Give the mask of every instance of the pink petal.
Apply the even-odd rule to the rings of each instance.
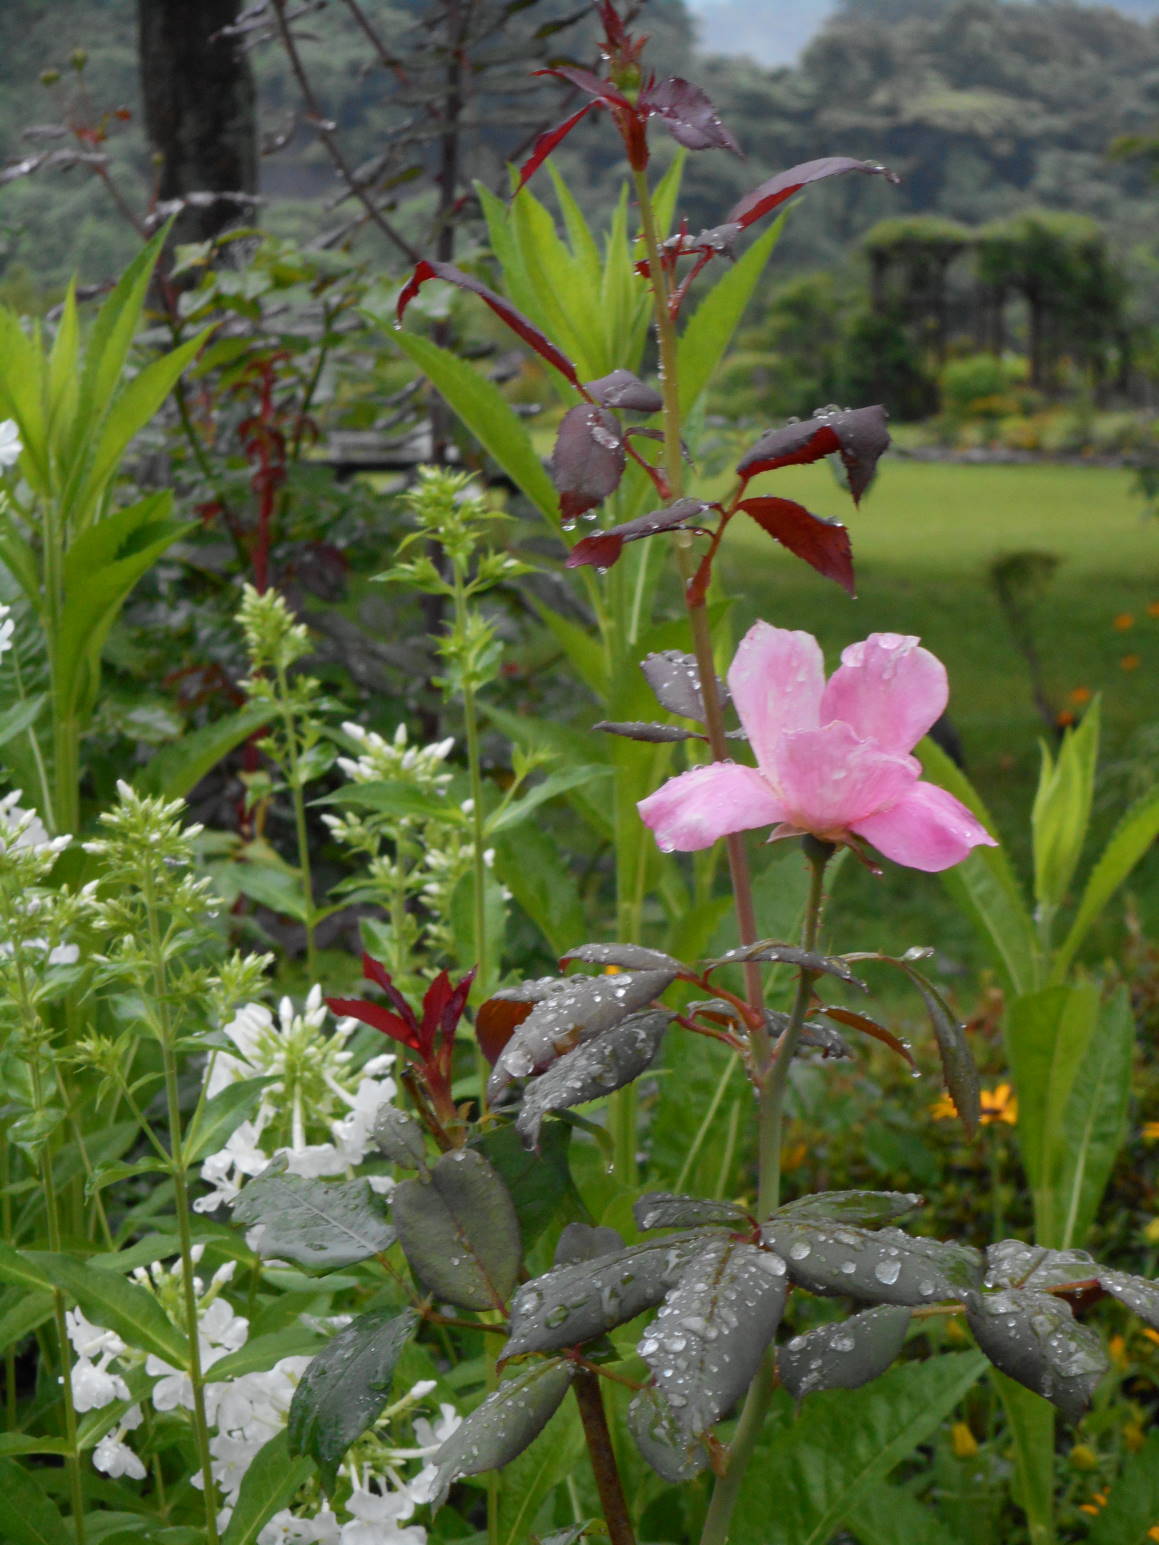
[[[863,817],[901,800],[916,780],[920,769],[915,759],[886,752],[870,742],[859,739],[849,725],[836,721],[818,729],[801,730],[782,737],[768,775],[786,807],[789,821],[818,835],[850,829]]]
[[[874,741],[884,750],[908,753],[947,707],[948,683],[944,666],[932,653],[920,647],[917,637],[879,632],[843,651],[842,664],[827,683],[821,703],[820,723],[837,720],[850,724],[861,738]]]
[[[692,851],[706,848],[722,836],[778,822],[784,818],[784,808],[756,769],[724,761],[695,768],[674,778],[637,805],[644,823],[652,830],[662,851]]]
[[[817,639],[805,632],[779,629],[758,621],[741,640],[728,674],[728,683],[742,723],[762,770],[771,764],[777,742],[788,731],[814,728],[820,723],[819,711],[824,685],[824,661]]]
[[[936,872],[950,867],[966,858],[973,847],[979,845],[997,846],[996,842],[968,809],[952,795],[929,782],[917,781],[906,796],[891,808],[870,815],[854,823],[853,829],[893,862],[928,872]]]

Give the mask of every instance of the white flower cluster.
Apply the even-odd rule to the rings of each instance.
[[[398,779],[432,791],[442,788],[452,776],[442,766],[454,745],[453,737],[425,746],[407,746],[408,735],[405,723],[398,726],[391,742],[353,722],[344,722],[341,729],[361,749],[357,758],[338,758],[338,765],[352,781],[361,782]]]
[[[11,615],[11,607],[0,603],[0,660],[11,649],[15,625]]]
[[[350,1459],[345,1472],[353,1490],[338,1512],[315,1501],[277,1512],[258,1537],[258,1545],[425,1545],[426,1531],[420,1526],[402,1527],[418,1506],[430,1499],[435,1467],[427,1463],[409,1478],[398,1467],[413,1459],[427,1459],[456,1428],[460,1419],[452,1406],[443,1403],[435,1420],[411,1417],[417,1447],[393,1447],[377,1432],[359,1442],[359,1457]],[[204,1389],[213,1475],[223,1504],[218,1523],[224,1530],[236,1504],[242,1480],[262,1447],[286,1426],[292,1396],[310,1357],[285,1357],[267,1371],[251,1372],[228,1381],[207,1381]],[[99,1410],[119,1402],[124,1406],[93,1452],[94,1467],[112,1477],[145,1478],[145,1465],[125,1437],[145,1422],[140,1403],[131,1403],[128,1379],[140,1371],[143,1359],[116,1334],[90,1323],[78,1310],[67,1312],[68,1334],[77,1357],[70,1376],[77,1411]],[[245,1344],[250,1326],[221,1295],[237,1264],[231,1261],[216,1272],[207,1287],[199,1277],[193,1283],[199,1303],[199,1345],[204,1371]],[[190,1376],[150,1353],[143,1360],[144,1374],[153,1381],[146,1400],[158,1414],[194,1408]],[[179,1297],[179,1271],[156,1265],[134,1270],[133,1277],[172,1311]],[[429,1395],[435,1385],[422,1381],[381,1415],[379,1426],[387,1426]]]
[[[22,449],[18,426],[13,419],[0,421],[0,470],[13,466],[20,457]]]
[[[210,1155],[202,1162],[201,1175],[213,1190],[193,1203],[197,1211],[209,1211],[234,1201],[245,1178],[258,1174],[276,1157],[285,1156],[289,1172],[311,1178],[343,1175],[363,1160],[371,1144],[371,1130],[377,1110],[396,1096],[396,1084],[390,1075],[394,1054],[379,1055],[355,1070],[346,1043],[358,1024],[354,1019],[340,1018],[331,1030],[325,1029],[329,1015],[319,986],[313,986],[300,1013],[288,997],[281,1000],[276,1018],[265,1005],[246,1003],[223,1029],[235,1049],[212,1054],[205,1090],[207,1100],[234,1082],[258,1076],[270,1077],[254,1117],[238,1125],[222,1149]],[[369,1176],[370,1184],[383,1192],[392,1184],[387,1177]]]

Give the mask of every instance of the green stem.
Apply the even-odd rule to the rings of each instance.
[[[758,1219],[765,1219],[779,1204],[780,1180],[780,1154],[784,1105],[791,1065],[797,1049],[817,973],[802,969],[794,1005],[786,1028],[779,1039],[761,1085],[759,1110]],[[726,1545],[730,1521],[771,1400],[774,1383],[774,1351],[770,1348],[750,1386],[730,1451],[727,1471],[716,1483],[699,1545]],[[802,947],[810,952],[815,948],[822,906],[824,869],[834,850],[832,846],[808,835],[802,845],[811,866],[811,884],[802,929]]]
[[[307,973],[310,983],[316,982],[316,960],[313,886],[304,797],[299,770],[298,740],[297,729],[292,709],[289,705],[289,688],[285,668],[279,664],[277,668],[277,692],[285,731],[289,777],[295,824],[299,874],[306,907],[305,928]]]

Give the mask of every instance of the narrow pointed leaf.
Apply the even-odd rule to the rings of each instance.
[[[1061,1231],[1053,1242],[1063,1246],[1086,1237],[1096,1215],[1127,1134],[1134,1054],[1137,1036],[1134,1010],[1128,989],[1121,985],[1109,999],[1099,1005],[1097,1029],[1080,1062],[1062,1114],[1059,1143],[1051,1179]]]
[[[1159,1282],[1122,1272],[1100,1268],[1097,1273],[1099,1284],[1108,1293],[1124,1304],[1154,1329],[1159,1330]]]
[[[889,1223],[923,1205],[923,1197],[914,1193],[847,1190],[814,1193],[785,1204],[773,1216],[778,1218],[827,1220],[871,1228]]]
[[[638,1228],[642,1231],[660,1228],[687,1228],[705,1225],[735,1226],[744,1227],[751,1219],[743,1208],[728,1202],[660,1192],[650,1192],[643,1195],[633,1204],[633,1214]]]
[[[304,1266],[326,1271],[360,1262],[387,1250],[397,1237],[386,1216],[386,1205],[365,1179],[334,1183],[318,1181],[278,1171],[272,1166],[247,1184],[233,1208],[234,1220],[256,1229],[249,1237],[252,1247],[265,1257],[284,1258]]]
[[[738,463],[738,475],[747,480],[760,473],[786,466],[813,462],[835,453],[841,457],[851,493],[856,505],[873,481],[878,461],[890,444],[884,407],[876,405],[864,408],[827,413],[799,423],[768,431]]]
[[[750,1384],[782,1317],[788,1285],[785,1264],[776,1253],[727,1236],[694,1255],[639,1344],[639,1351],[652,1370],[656,1385],[672,1409],[677,1428],[691,1436],[702,1434],[729,1412]]]
[[[981,1115],[981,1087],[976,1065],[966,1037],[966,1029],[926,977],[914,967],[909,957],[893,957],[882,955],[867,955],[859,958],[874,958],[898,968],[907,975],[923,1001],[933,1030],[939,1054],[945,1086],[953,1101],[967,1135],[973,1136]]]
[[[518,1218],[505,1184],[483,1155],[469,1148],[444,1153],[423,1179],[401,1181],[391,1192],[392,1213],[402,1248],[415,1274],[438,1299],[476,1310],[501,1308],[518,1277],[522,1251]]]
[[[859,1030],[887,1046],[905,1060],[911,1068],[916,1065],[909,1045],[888,1029],[870,1017],[847,1009],[828,1004],[822,1009],[825,1016],[851,1028]]]
[[[548,1112],[570,1109],[606,1095],[626,1086],[644,1073],[654,1060],[671,1017],[666,1011],[654,1011],[629,1016],[620,1024],[564,1056],[527,1085],[515,1126],[527,1148],[538,1147],[541,1123]]]
[[[979,1345],[991,1362],[1010,1378],[1052,1402],[1068,1421],[1077,1421],[1084,1412],[1100,1379],[1110,1365],[1099,1336],[1088,1327],[1076,1322],[1066,1302],[1047,1293],[1012,1289],[978,1295],[967,1306],[967,1321]]]
[[[461,1476],[478,1474],[505,1465],[526,1449],[555,1413],[567,1393],[575,1373],[575,1365],[564,1359],[538,1361],[504,1383],[473,1411],[434,1455],[433,1462],[437,1468],[432,1491],[432,1506],[440,1508],[453,1481]]]
[[[28,1467],[12,1459],[0,1458],[0,1526],[3,1530],[3,1538],[11,1545],[75,1545],[75,1532],[67,1526],[56,1505],[41,1487]]]
[[[592,725],[593,729],[645,743],[658,744],[675,743],[693,739],[706,741],[707,737],[699,732],[671,725],[641,721],[618,722],[601,720]]]
[[[814,1391],[837,1388],[854,1389],[878,1377],[888,1369],[901,1351],[911,1319],[911,1310],[905,1306],[883,1305],[854,1315],[845,1320],[824,1326],[795,1338],[778,1351],[777,1368],[781,1381],[798,1400]]]
[[[707,1231],[699,1230],[619,1251],[600,1258],[558,1267],[522,1286],[511,1304],[509,1339],[502,1352],[505,1359],[533,1351],[549,1351],[589,1341],[661,1302],[683,1273],[691,1258],[704,1249],[712,1237]]]
[[[611,567],[620,557],[625,543],[639,540],[664,532],[699,528],[694,524],[709,506],[703,501],[692,498],[682,498],[669,505],[583,539],[572,549],[567,558],[567,567],[594,565],[603,568]]]
[[[868,991],[866,984],[857,977],[842,957],[824,956],[797,946],[766,939],[734,949],[712,961],[706,967],[706,973],[728,965],[759,961],[777,962],[793,965],[815,972],[832,976],[864,992]]]
[[[594,100],[589,100],[575,113],[558,125],[540,134],[535,142],[531,153],[521,168],[519,181],[516,193],[520,191],[538,168],[553,151],[592,109],[596,105]]]
[[[226,1086],[199,1108],[188,1130],[183,1151],[186,1164],[190,1165],[225,1146],[227,1139],[256,1107],[263,1090],[274,1081],[271,1075],[240,1080]]]
[[[704,393],[732,340],[780,235],[781,222],[777,221],[755,241],[734,265],[723,271],[692,314],[683,330],[678,343],[678,370],[681,412],[686,418]]]
[[[1061,980],[1095,920],[1099,917],[1115,892],[1151,847],[1159,833],[1159,784],[1130,808],[1119,823],[1095,864],[1086,883],[1076,915],[1066,938],[1056,951],[1052,965],[1052,980]]]
[[[975,1289],[981,1281],[982,1256],[971,1247],[909,1235],[893,1227],[870,1231],[854,1227],[777,1214],[762,1226],[762,1239],[784,1259],[791,1279],[812,1293],[846,1295],[865,1302],[918,1306],[956,1298]]]
[[[856,594],[850,541],[847,529],[841,522],[816,516],[794,501],[772,497],[759,497],[742,501],[738,507],[748,513],[762,529],[823,576],[837,582],[851,597]]]
[[[571,962],[576,961],[608,967],[612,966],[625,970],[655,969],[672,971],[678,973],[685,969],[679,961],[661,951],[630,943],[587,943],[569,950],[560,957],[561,969]]]
[[[854,172],[883,175],[888,181],[896,183],[900,180],[895,174],[876,164],[840,156],[820,158],[799,164],[769,179],[745,196],[729,213],[727,219],[746,227],[781,204],[806,185],[834,176]]]
[[[415,1333],[419,1320],[413,1310],[365,1312],[336,1334],[305,1370],[294,1393],[287,1422],[290,1454],[305,1455],[316,1462],[327,1492],[333,1492],[338,1467],[351,1444],[373,1424],[389,1400],[392,1375],[399,1358]]]

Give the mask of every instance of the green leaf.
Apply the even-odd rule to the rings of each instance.
[[[180,739],[158,751],[135,781],[141,791],[161,795],[168,799],[183,798],[229,753],[268,722],[271,715],[269,705],[250,702],[235,712],[202,727],[182,734]]]
[[[391,1192],[392,1213],[402,1247],[413,1272],[438,1299],[476,1310],[502,1308],[518,1277],[522,1254],[519,1224],[513,1202],[499,1174],[477,1150],[459,1149],[443,1154],[423,1178],[402,1180]]]
[[[208,1381],[215,1383],[231,1381],[248,1373],[267,1371],[284,1358],[312,1355],[325,1343],[321,1333],[303,1324],[299,1324],[287,1329],[253,1337],[237,1350],[215,1361],[207,1373]]]
[[[504,953],[507,913],[506,898],[501,885],[489,870],[484,872],[483,921],[485,951],[476,936],[477,919],[475,904],[476,874],[473,865],[456,882],[447,907],[447,918],[463,969],[478,966],[476,989],[485,996],[498,985],[499,977],[498,965]]]
[[[681,413],[687,417],[708,385],[730,342],[780,235],[784,219],[778,217],[734,265],[725,269],[690,318],[679,340],[678,361]]]
[[[94,414],[112,400],[136,332],[154,269],[169,230],[168,223],[134,257],[102,305],[88,340],[81,380],[80,419]]]
[[[1150,848],[1159,834],[1159,784],[1130,808],[1119,823],[1091,871],[1075,917],[1066,938],[1053,955],[1051,980],[1062,980],[1087,934],[1115,892]]]
[[[1018,1098],[1017,1135],[1022,1161],[1035,1198],[1036,1238],[1045,1245],[1060,1246],[1063,1218],[1055,1185],[1067,1144],[1065,1119],[1071,1094],[1095,1034],[1099,1013],[1099,989],[1089,983],[1073,986],[1057,986],[1017,998],[1008,1005],[1005,1038],[1007,1054]]]
[[[170,1321],[155,1296],[146,1289],[100,1267],[60,1254],[38,1251],[17,1251],[0,1241],[0,1279],[39,1289],[58,1287],[75,1301],[87,1318],[118,1333],[130,1346],[155,1354],[178,1368],[188,1367],[189,1349],[186,1338]]]
[[[612,748],[603,737],[546,719],[520,715],[484,702],[481,706],[490,722],[513,743],[534,751],[548,751],[554,753],[564,765],[584,765],[596,760],[611,764]],[[586,785],[579,785],[569,793],[573,805],[597,834],[610,840],[613,834],[613,824],[605,791],[589,792]],[[636,816],[637,827],[642,825]]]
[[[47,395],[47,426],[49,434],[59,443],[66,441],[71,427],[78,399],[78,372],[79,326],[74,279],[68,286],[54,342],[48,359],[46,375]]]
[[[1035,1545],[1054,1545],[1055,1412],[1050,1403],[992,1367],[991,1375],[1000,1396],[1013,1440],[1015,1467],[1014,1498],[1027,1515],[1030,1539]]]
[[[388,1250],[397,1235],[386,1219],[385,1204],[364,1178],[332,1184],[282,1172],[275,1164],[247,1184],[234,1206],[233,1215],[236,1222],[261,1226],[256,1249],[265,1257],[284,1258],[315,1269],[328,1270],[357,1263]]]
[[[778,1218],[826,1220],[872,1228],[889,1223],[921,1206],[923,1199],[914,1193],[849,1190],[842,1191],[811,1193],[784,1205],[773,1216]]]
[[[1062,1114],[1059,1151],[1051,1179],[1060,1231],[1057,1243],[1063,1248],[1083,1241],[1091,1227],[1126,1133],[1136,1028],[1128,991],[1122,986],[1108,1002],[1100,1006],[1097,1027],[1078,1068]]]
[[[1051,913],[1062,904],[1076,867],[1089,826],[1100,733],[1099,698],[1094,699],[1078,728],[1067,732],[1055,760],[1045,742],[1041,744],[1042,765],[1030,822],[1033,840],[1036,900],[1041,908]]]
[[[967,1322],[982,1351],[1001,1372],[1052,1403],[1068,1421],[1077,1422],[1090,1403],[1094,1389],[1109,1367],[1109,1359],[1097,1332],[1075,1321],[1068,1303],[1050,1293],[1025,1289],[1009,1289],[983,1293],[967,1301]]]
[[[454,1479],[499,1468],[523,1452],[546,1425],[564,1399],[575,1373],[575,1365],[568,1360],[539,1360],[503,1384],[466,1418],[433,1457],[437,1468],[431,1505],[440,1508]]]
[[[1038,942],[1032,918],[1019,883],[1004,847],[978,847],[961,863],[942,872],[941,877],[949,892],[975,927],[1010,986],[1017,993],[1031,992],[1037,983]],[[997,835],[993,820],[967,778],[940,747],[927,738],[916,748],[926,777],[964,802],[992,835]]]
[[[293,1396],[288,1420],[289,1452],[310,1457],[317,1465],[327,1492],[333,1493],[338,1467],[350,1446],[373,1424],[389,1400],[392,1376],[398,1359],[415,1334],[419,1319],[412,1310],[365,1312],[339,1332],[311,1362],[299,1382]]]
[[[262,1090],[274,1081],[272,1075],[239,1080],[226,1086],[197,1110],[185,1137],[184,1156],[186,1165],[193,1165],[207,1155],[218,1151],[243,1120],[247,1119],[259,1102]]]
[[[312,805],[343,805],[376,813],[423,820],[435,820],[451,824],[467,825],[467,819],[457,805],[446,796],[428,793],[402,780],[377,780],[350,784],[333,793],[311,801]]]
[[[905,1341],[912,1315],[908,1306],[882,1305],[820,1327],[797,1337],[777,1351],[777,1370],[782,1383],[797,1400],[814,1391],[838,1388],[858,1388],[883,1374],[896,1359]]]
[[[844,1520],[844,1527],[855,1536],[860,1545],[965,1545],[935,1513],[936,1502],[925,1506],[899,1485],[880,1482],[859,1492],[856,1511]]]
[[[538,1512],[552,1492],[574,1474],[583,1461],[584,1444],[577,1411],[573,1403],[563,1407],[553,1425],[550,1435],[542,1434],[527,1449],[504,1468],[499,1497],[499,1545],[528,1545]]]
[[[75,1534],[65,1523],[56,1506],[41,1488],[30,1471],[12,1459],[0,1459],[0,1525],[6,1545],[75,1545]]]
[[[27,730],[36,722],[47,701],[47,694],[38,694],[14,704],[0,715],[0,745],[3,745],[16,736]]]
[[[663,1010],[630,1015],[621,1024],[563,1056],[539,1076],[528,1081],[515,1127],[528,1147],[538,1147],[541,1123],[548,1112],[570,1109],[605,1096],[629,1084],[644,1073],[653,1062],[672,1015]]]
[[[36,1454],[69,1455],[72,1451],[67,1440],[16,1433],[11,1434],[0,1434],[0,1455]]]
[[[571,1219],[586,1218],[587,1213],[571,1175],[568,1161],[571,1133],[570,1128],[561,1123],[552,1125],[544,1132],[538,1154],[532,1154],[525,1149],[512,1124],[494,1125],[471,1144],[487,1159],[502,1178],[513,1200],[525,1249],[529,1250],[554,1218],[562,1213]]]
[[[538,823],[532,823],[517,834],[499,835],[495,844],[495,873],[529,919],[539,927],[554,955],[559,956],[586,928],[586,915],[571,864],[548,832]]]
[[[229,872],[239,890],[252,899],[276,913],[305,923],[310,915],[310,905],[304,893],[299,875],[272,864],[247,862],[234,865]]]
[[[1088,1538],[1089,1545],[1146,1545],[1154,1538],[1150,1532],[1159,1519],[1159,1431],[1152,1431],[1140,1451],[1128,1456],[1119,1474],[1110,1485],[1110,1498],[1093,1521]]]
[[[855,1512],[862,1492],[876,1484],[930,1436],[975,1383],[986,1362],[978,1353],[957,1353],[901,1365],[859,1390],[820,1392],[806,1401],[795,1421],[774,1429],[762,1442],[745,1476],[729,1545],[827,1545],[844,1518]]]
[[[11,1290],[11,1298],[6,1294],[0,1297],[0,1352],[17,1344],[51,1317],[53,1313],[53,1299],[48,1291],[30,1291],[26,1288],[19,1292]]]
[[[262,1530],[276,1512],[287,1505],[301,1486],[310,1479],[314,1467],[309,1459],[292,1457],[287,1432],[283,1431],[267,1442],[246,1469],[232,1514],[221,1540],[221,1545],[255,1545]]]
[[[559,501],[554,486],[535,450],[525,426],[495,385],[456,355],[415,334],[399,331],[391,333],[393,340],[427,376],[453,412],[530,501],[535,505],[554,528],[559,524]]]

